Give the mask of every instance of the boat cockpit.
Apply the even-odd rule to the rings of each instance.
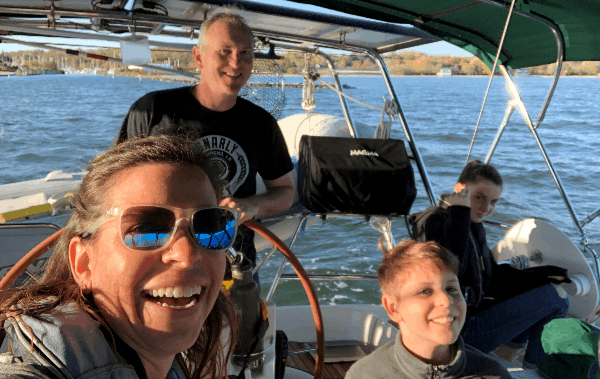
[[[483,0],[478,2],[458,1],[449,9],[446,2],[389,0],[378,2],[355,0],[305,0],[301,2],[368,18],[344,17],[247,1],[236,1],[237,12],[246,20],[254,32],[256,63],[250,80],[240,95],[262,106],[277,117],[291,156],[296,158],[297,184],[307,172],[300,162],[303,137],[345,137],[390,140],[392,127],[400,131],[404,152],[400,156],[423,187],[426,201],[434,206],[438,198],[418,144],[402,107],[383,54],[443,40],[463,48],[478,57],[495,75],[490,75],[485,99],[496,76],[503,76],[510,97],[501,122],[484,162],[491,161],[513,114],[518,111],[534,138],[572,220],[578,239],[575,243],[560,229],[542,220],[531,218],[512,224],[485,219],[488,225],[506,230],[505,237],[493,248],[496,259],[523,268],[544,264],[553,264],[568,268],[573,282],[568,289],[571,303],[570,315],[595,325],[600,317],[599,298],[600,259],[585,229],[600,213],[598,208],[585,217],[579,217],[543,142],[539,131],[560,77],[563,61],[600,60],[600,49],[591,48],[595,43],[593,31],[600,27],[588,2],[576,1],[568,6],[537,0],[527,2]],[[192,51],[200,25],[211,13],[220,11],[231,2],[168,0],[155,1],[95,0],[86,3],[79,0],[0,0],[0,43],[14,43],[86,59],[94,59],[114,65],[128,65],[197,81],[198,73],[152,64],[152,48]],[[284,274],[287,260],[282,259],[264,299],[270,315],[277,318],[277,329],[285,329],[296,352],[293,362],[299,370],[288,371],[286,377],[318,376],[342,377],[347,367],[313,368],[315,351],[319,350],[318,364],[322,365],[326,345],[333,364],[360,357],[393,338],[396,330],[381,307],[369,305],[321,306],[321,324],[307,320],[319,305],[275,307],[272,297],[282,280],[320,281],[377,279],[372,274],[321,274]],[[0,278],[4,277],[24,254],[61,228],[69,218],[70,201],[85,172],[66,173],[56,169],[43,178],[0,185]],[[299,194],[291,211],[261,221],[267,228],[287,244],[271,246],[273,240],[267,235],[256,240],[257,250],[269,250],[252,272],[257,273],[278,251],[290,250],[306,227],[323,220],[337,218],[366,218],[390,247],[396,244],[391,221],[406,222],[412,200],[404,212],[352,212],[343,207],[322,211],[307,208],[307,201]],[[531,117],[509,70],[555,62],[554,74],[537,119]],[[278,63],[289,52],[304,55],[305,63],[302,69],[302,101],[296,114],[281,118],[283,108],[288,106],[285,88],[289,86]],[[382,104],[369,105],[348,95],[339,77],[357,73],[382,76],[385,93]],[[377,68],[369,72],[337,69],[332,55],[341,53],[367,55]],[[273,377],[275,326],[266,334],[271,344],[256,356],[252,376]],[[315,94],[319,86],[335,92],[339,99],[341,117],[315,112]],[[92,53],[77,47],[80,41],[119,44],[121,57]],[[357,102],[377,109],[382,118],[367,126],[356,117],[348,102]],[[29,277],[37,275],[50,254],[50,250],[41,252],[27,269]],[[484,100],[467,155],[469,161],[485,105]],[[516,368],[513,377],[536,377]],[[326,340],[314,334],[315,327],[325,330]],[[72,46],[54,42],[59,39],[70,39]],[[366,148],[356,147],[357,154],[369,154]],[[324,70],[332,78],[324,81]],[[265,186],[258,180],[258,192]],[[316,59],[325,64],[317,68]]]

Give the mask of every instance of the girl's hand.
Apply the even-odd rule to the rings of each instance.
[[[444,198],[444,201],[448,206],[457,205],[463,206],[470,207],[470,191],[468,187],[465,187],[460,191]]]

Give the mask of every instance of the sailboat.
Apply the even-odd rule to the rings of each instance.
[[[382,54],[443,40],[468,50],[505,79],[511,99],[485,161],[491,160],[510,118],[517,113],[522,116],[538,146],[580,238],[574,242],[555,226],[534,217],[511,224],[487,221],[489,225],[507,229],[505,236],[494,249],[498,261],[508,261],[521,267],[552,264],[568,268],[573,280],[567,289],[570,296],[572,316],[595,323],[600,315],[598,308],[599,259],[584,228],[600,215],[600,208],[582,218],[577,213],[537,131],[548,109],[565,61],[599,60],[600,49],[593,48],[598,13],[589,2],[576,1],[566,5],[537,0],[516,4],[491,0],[446,2],[388,0],[379,2],[355,0],[310,0],[302,2],[369,18],[352,18],[245,1],[190,1],[172,0],[127,2],[116,0],[91,1],[63,0],[59,2],[0,0],[0,40],[120,64],[132,63],[143,68],[198,79],[196,73],[141,63],[138,58],[126,55],[133,34],[144,48],[159,47],[191,50],[200,24],[210,13],[220,11],[223,6],[234,3],[254,31],[257,62],[263,62],[255,74],[269,77],[269,86],[252,86],[253,77],[241,94],[275,114],[283,107],[285,82],[277,63],[280,51],[302,52],[307,58],[320,57],[326,61],[333,82],[325,84],[338,94],[343,117],[310,113],[314,104],[314,86],[321,80],[308,60],[304,72],[302,112],[279,120],[291,156],[298,158],[300,140],[303,135],[371,138],[349,110],[348,102],[354,100],[346,94],[338,78],[345,73],[335,67],[330,51],[365,54],[373,59],[385,84],[387,97],[380,106],[382,113],[375,138],[386,139],[393,124],[401,129],[411,168],[419,178],[429,202],[435,205],[437,198],[418,144],[406,118]],[[296,275],[283,275],[283,260],[265,299],[270,320],[263,351],[256,352],[250,372],[252,377],[272,378],[275,367],[275,329],[284,330],[290,342],[291,351],[285,378],[303,378],[315,376],[342,377],[352,362],[395,338],[397,330],[381,306],[371,304],[339,306],[315,305],[276,306],[271,299],[280,281],[298,279]],[[0,185],[0,277],[4,276],[30,250],[62,227],[70,216],[71,200],[85,172],[64,172],[59,167],[43,178]],[[274,238],[267,236],[257,240],[257,250],[272,249],[257,266],[257,271],[277,252],[292,248],[300,231],[322,219],[337,217],[365,217],[377,226],[388,246],[395,244],[391,222],[405,223],[404,214],[376,215],[334,210],[321,213],[308,210],[298,196],[292,209],[284,214],[262,221],[279,239],[289,241],[285,247],[277,240],[274,248],[269,247]],[[531,117],[508,70],[555,62],[555,73],[542,108],[536,120]],[[100,56],[84,51],[24,40],[23,35],[119,42],[125,47],[121,58]],[[303,280],[307,289],[314,280],[373,280],[369,275],[308,275]],[[48,251],[31,262],[26,275],[36,275],[52,251]],[[275,88],[280,95],[268,102],[260,97],[260,88]],[[516,378],[535,378],[537,374],[514,367],[510,373]],[[387,116],[392,122],[381,122]]]

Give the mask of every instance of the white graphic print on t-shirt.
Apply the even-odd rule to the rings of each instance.
[[[225,195],[233,195],[248,177],[249,164],[247,156],[241,147],[234,141],[227,137],[216,135],[210,135],[202,137],[198,140],[201,144],[209,157],[218,163],[221,169],[221,178],[226,181],[229,193]]]

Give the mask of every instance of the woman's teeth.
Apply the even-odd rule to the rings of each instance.
[[[160,305],[167,308],[176,309],[187,309],[193,307],[197,302],[196,298],[194,297],[195,298],[191,298],[191,300],[189,303],[181,305],[176,305],[168,304],[163,302],[157,301],[156,304]]]
[[[180,286],[176,286],[174,287],[165,287],[157,289],[151,290],[145,290],[146,294],[147,294],[153,297],[172,297],[177,298],[186,297],[190,297],[194,295],[200,295],[202,290],[202,286],[188,286],[184,287]]]
[[[167,287],[151,290],[145,290],[144,293],[146,297],[151,299],[156,303],[164,307],[176,309],[186,309],[194,306],[197,302],[202,291],[202,286],[185,286],[187,287],[178,286],[174,287]]]

